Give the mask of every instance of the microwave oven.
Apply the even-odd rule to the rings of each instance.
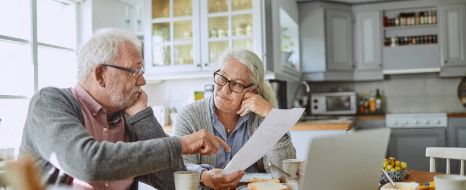
[[[311,93],[311,102],[310,106],[311,114],[316,115],[349,115],[356,114],[357,109],[356,106],[356,92],[331,92],[329,93]]]

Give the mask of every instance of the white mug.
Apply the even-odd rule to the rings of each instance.
[[[466,188],[466,176],[452,175],[436,175],[435,177],[434,175],[434,180],[436,188],[436,190],[465,190]]]
[[[283,170],[289,174],[293,177],[297,179],[299,179],[302,174],[303,162],[302,160],[294,159],[287,159],[282,161],[282,166]]]
[[[175,189],[178,190],[198,190],[200,185],[200,174],[196,172],[188,171],[178,171],[174,173]]]

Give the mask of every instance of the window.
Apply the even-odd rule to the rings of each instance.
[[[32,95],[41,88],[48,86],[63,87],[70,87],[77,83],[76,74],[77,14],[77,3],[73,0],[1,0],[0,5],[0,54],[0,102],[0,153],[4,150],[13,148],[15,156],[19,147],[29,102]]]

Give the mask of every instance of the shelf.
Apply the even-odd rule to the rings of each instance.
[[[253,14],[253,11],[250,9],[243,9],[245,10],[232,11],[231,14],[233,16],[242,15],[249,14]]]
[[[162,18],[156,18],[154,19],[153,17],[152,21],[153,25],[155,23],[165,23],[169,22],[184,21],[192,21],[193,17],[191,16],[177,16],[179,17],[175,17],[169,18],[168,17]]]
[[[191,39],[177,39],[179,40],[174,40],[173,43],[173,45],[189,45],[193,44],[193,40]]]
[[[399,48],[403,49],[408,50],[412,48],[421,47],[434,48],[438,48],[438,44],[417,44],[415,45],[405,45],[392,47],[390,46],[385,46],[382,48],[386,49]]]
[[[419,25],[403,26],[392,26],[384,27],[384,30],[388,31],[391,30],[402,30],[413,29],[430,28],[437,28],[437,24],[431,24],[429,25]]]
[[[229,13],[227,12],[216,12],[214,13],[209,13],[208,16],[209,18],[214,17],[225,17],[229,16]]]
[[[228,41],[228,37],[217,37],[213,38],[209,38],[209,40],[207,41],[212,42],[227,42]]]
[[[238,35],[240,36],[235,36],[231,37],[233,41],[234,40],[248,40],[252,39],[252,35]]]

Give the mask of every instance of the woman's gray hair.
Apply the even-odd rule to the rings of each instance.
[[[94,66],[98,64],[112,64],[118,56],[118,49],[121,44],[128,42],[134,44],[137,48],[141,49],[141,43],[135,35],[128,31],[124,30],[108,28],[97,30],[91,38],[81,49],[78,56],[78,61],[77,76],[79,81],[85,80],[91,72]]]
[[[277,107],[278,103],[277,104],[277,99],[275,91],[272,88],[269,82],[264,79],[265,75],[265,71],[263,63],[259,57],[253,52],[249,50],[245,49],[226,49],[220,57],[218,61],[218,67],[219,69],[225,64],[232,59],[236,59],[237,60],[248,68],[250,72],[250,79],[253,84],[258,88],[258,94],[266,100],[270,102],[273,107]]]

